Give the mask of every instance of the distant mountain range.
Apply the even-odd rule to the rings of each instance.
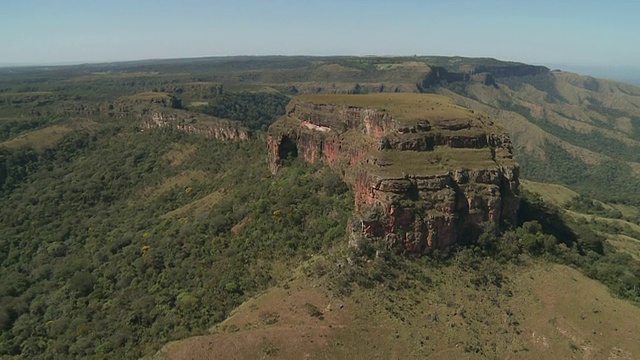
[[[640,85],[640,66],[622,65],[584,65],[568,63],[555,63],[541,63],[541,65],[554,69],[559,69],[600,78],[615,80]],[[113,64],[137,62],[143,63],[148,62],[167,62],[185,60],[192,60],[190,59],[146,59],[148,60],[128,61],[120,61],[116,62],[110,61],[99,62],[71,61],[47,63],[27,62],[8,62],[6,63],[0,62],[0,68],[15,67],[63,66],[87,64]],[[226,58],[224,57],[212,57],[208,58],[195,58],[198,59],[203,59]]]
[[[599,65],[586,65],[564,64],[545,64],[549,67],[555,69],[559,69],[600,78],[609,79],[636,84],[640,84],[640,66]]]

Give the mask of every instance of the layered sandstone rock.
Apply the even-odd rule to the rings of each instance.
[[[165,128],[173,128],[177,130],[208,137],[223,140],[247,140],[249,137],[249,131],[236,122],[228,120],[218,119],[204,115],[185,112],[175,113],[177,112],[170,113],[166,111],[154,111],[147,115],[143,116],[143,120],[141,125],[141,129]]]
[[[473,242],[479,233],[481,224],[487,222],[498,224],[516,221],[519,203],[518,190],[518,166],[512,159],[511,146],[508,135],[485,116],[456,106],[447,98],[437,95],[415,94],[377,94],[373,95],[322,95],[297,97],[289,104],[287,114],[270,127],[268,138],[269,165],[272,172],[277,172],[284,158],[298,155],[310,162],[323,162],[333,168],[354,189],[356,210],[350,223],[350,242],[356,246],[368,241],[383,241],[393,247],[402,247],[411,252],[418,253],[455,244]]]
[[[204,114],[192,112],[182,109],[181,101],[173,96],[163,93],[144,93],[122,99],[118,103],[109,106],[110,114],[116,113],[131,114],[141,118],[140,129],[167,128],[172,128],[177,130],[221,140],[247,140],[250,135],[249,130],[236,121],[221,119]]]
[[[204,114],[181,109],[182,105],[180,99],[166,93],[148,92],[123,97],[107,103],[86,104],[79,102],[69,101],[60,106],[55,108],[55,114],[74,117],[100,117],[123,118],[137,118],[140,122],[139,129],[144,130],[158,128],[172,128],[177,130],[222,140],[247,140],[250,136],[249,130],[236,121],[221,119]]]

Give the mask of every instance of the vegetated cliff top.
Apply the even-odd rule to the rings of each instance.
[[[372,243],[384,243],[389,247],[399,247],[416,254],[465,242],[479,235],[474,230],[477,224],[490,221],[498,225],[503,221],[516,222],[519,203],[518,190],[518,167],[512,159],[509,135],[486,115],[453,104],[451,99],[440,95],[407,93],[377,94],[363,95],[305,95],[294,98],[288,105],[286,115],[270,127],[268,140],[269,166],[274,174],[293,157],[300,156],[309,162],[324,162],[354,188],[356,213],[351,221],[350,244],[360,248]]]
[[[354,107],[369,108],[377,110],[390,115],[401,125],[411,125],[420,120],[429,120],[433,126],[443,121],[461,120],[475,121],[478,115],[473,111],[454,104],[451,98],[445,96],[434,94],[404,93],[372,93],[368,94],[347,95],[343,94],[308,94],[297,96],[296,99],[302,102],[307,102],[320,105],[325,104],[344,105]]]
[[[297,96],[290,103],[287,110],[288,115],[273,127],[279,131],[304,131],[310,134],[316,133],[324,137],[337,138],[342,150],[358,148],[365,150],[363,166],[382,177],[400,177],[404,174],[423,175],[446,172],[453,169],[494,167],[498,164],[513,164],[505,130],[497,125],[486,115],[454,104],[450,98],[434,94],[400,93],[374,93],[358,95],[330,94],[309,94]],[[492,136],[505,136],[504,144],[494,142]]]
[[[476,149],[462,148],[448,148],[443,146],[435,148],[433,152],[407,151],[402,151],[392,150],[375,152],[372,157],[375,158],[375,163],[369,164],[368,168],[374,170],[376,175],[384,177],[401,177],[405,175],[422,176],[433,174],[440,174],[454,169],[475,168],[487,169],[496,166],[496,162],[489,148]]]

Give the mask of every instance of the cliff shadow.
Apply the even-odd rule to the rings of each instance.
[[[454,190],[456,198],[455,202],[456,204],[456,229],[458,229],[458,244],[462,246],[468,246],[476,242],[482,231],[480,224],[473,224],[471,220],[472,215],[468,200],[463,190],[456,181],[452,181],[450,187]]]
[[[278,157],[282,165],[289,163],[294,159],[298,157],[298,148],[296,142],[288,136],[284,136],[281,141],[278,147]]]
[[[559,211],[545,204],[543,200],[536,196],[523,192],[519,210],[517,226],[522,226],[524,222],[532,221],[536,221],[541,225],[543,233],[554,235],[560,242],[565,244],[570,247],[579,240],[575,231],[563,218]]]

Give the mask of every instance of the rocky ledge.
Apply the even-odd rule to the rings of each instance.
[[[140,126],[140,130],[159,128],[171,128],[189,133],[222,140],[245,140],[249,139],[250,134],[248,130],[235,121],[220,119],[206,115],[180,111],[156,110],[142,117],[143,120]]]
[[[285,158],[299,156],[310,162],[323,162],[339,173],[355,192],[355,211],[349,225],[351,245],[358,246],[373,241],[381,241],[392,247],[401,247],[412,253],[421,254],[433,249],[473,242],[480,233],[483,223],[503,224],[516,222],[519,205],[518,184],[518,165],[513,161],[511,145],[508,134],[485,115],[454,105],[449,98],[430,94],[371,94],[367,95],[305,95],[294,98],[288,106],[287,113],[270,127],[267,141],[270,171],[277,173]]]
[[[140,129],[171,128],[189,133],[222,140],[247,140],[250,136],[249,130],[236,121],[221,119],[204,114],[184,110],[180,100],[168,94],[162,93],[143,93],[121,99],[118,104],[109,106],[110,115],[117,114],[134,115],[141,119]]]

